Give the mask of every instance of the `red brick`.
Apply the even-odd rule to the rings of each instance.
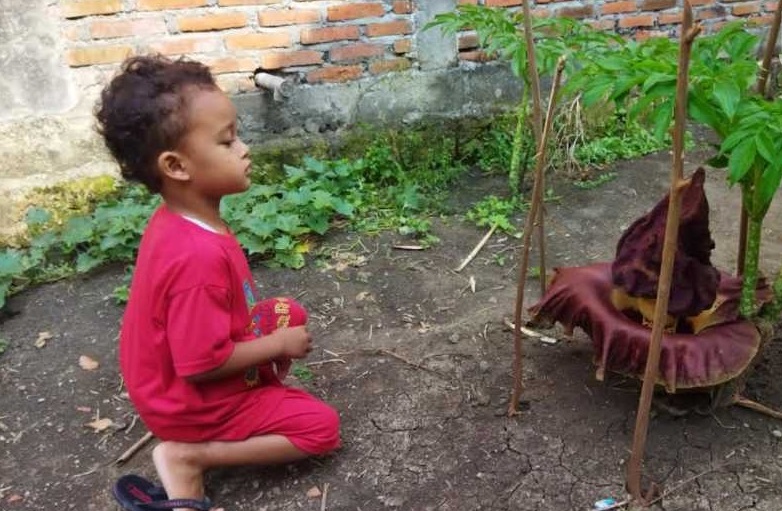
[[[343,25],[339,26],[333,26],[318,28],[306,28],[301,31],[300,40],[302,44],[317,44],[327,42],[343,40],[357,40],[360,36],[360,31],[358,25]]]
[[[138,0],[137,9],[142,11],[149,10],[159,10],[178,9],[200,7],[207,5],[207,0]]]
[[[773,12],[776,10],[778,2],[768,2],[764,4],[764,9],[769,12]]]
[[[327,17],[329,21],[338,21],[358,19],[363,18],[380,17],[385,14],[385,6],[381,3],[353,3],[343,5],[329,6],[327,13]]]
[[[644,0],[641,5],[641,11],[654,11],[668,9],[676,7],[678,1],[674,0]]]
[[[732,8],[732,14],[735,16],[745,16],[758,13],[761,11],[761,2],[753,2],[755,3],[737,5]]]
[[[484,4],[488,7],[501,7],[518,6],[523,4],[523,0],[486,0]]]
[[[649,26],[653,26],[656,18],[652,15],[640,15],[638,16],[630,16],[624,17],[619,19],[618,26],[621,28],[631,28]]]
[[[581,19],[591,17],[594,15],[594,10],[593,6],[589,5],[581,6],[564,7],[557,10],[557,15],[570,18]]]
[[[237,12],[225,12],[227,13],[207,14],[209,15],[181,17],[177,20],[179,30],[185,32],[195,32],[221,30],[232,28],[239,28],[247,26],[247,18],[243,13]]]
[[[363,73],[363,67],[359,65],[351,66],[333,66],[325,67],[309,72],[306,77],[308,83],[341,82],[351,81],[360,77]]]
[[[593,20],[587,22],[590,26],[598,30],[615,30],[615,20],[605,19],[601,19],[599,20]]]
[[[473,49],[479,47],[479,37],[475,34],[466,34],[460,36],[458,40],[458,46],[459,50]]]
[[[692,7],[707,5],[713,5],[715,4],[715,0],[690,0],[690,3]]]
[[[720,14],[717,9],[711,8],[704,8],[696,11],[694,16],[696,21],[698,21],[719,18]]]
[[[322,52],[307,50],[298,50],[300,51],[280,52],[273,52],[262,54],[260,61],[260,68],[268,70],[299,66],[314,65],[323,63],[323,56]]]
[[[380,60],[370,63],[369,68],[370,73],[377,74],[402,71],[411,68],[411,61],[404,57],[387,60]]]
[[[397,21],[370,24],[366,26],[366,35],[369,37],[375,37],[408,34],[412,33],[412,26],[410,22],[405,20]]]
[[[254,33],[229,35],[225,37],[226,47],[230,50],[242,50],[263,49],[285,47],[290,47],[292,43],[290,34],[287,32],[268,32],[266,33]]]
[[[103,15],[116,13],[122,11],[122,4],[121,0],[71,0],[63,2],[61,8],[62,16],[66,18],[75,18],[93,15]]]
[[[103,20],[95,21],[90,24],[90,35],[92,39],[104,39],[134,36],[145,36],[166,33],[166,26],[163,17],[155,17],[151,18],[146,18],[130,20]]]
[[[635,0],[630,0],[626,1],[618,1],[609,3],[605,3],[602,7],[602,14],[613,14],[620,13],[633,12],[637,10],[637,6]]]
[[[225,74],[216,76],[216,82],[219,88],[223,90],[227,94],[234,94],[258,90],[252,77],[245,74]]]
[[[394,53],[398,54],[402,54],[409,53],[412,48],[412,39],[399,39],[393,42],[393,49]]]
[[[661,25],[674,24],[678,24],[682,23],[683,19],[683,14],[680,12],[676,13],[661,13],[659,17],[659,24]]]
[[[281,4],[284,0],[219,0],[218,5],[222,7],[223,6],[233,6],[256,5]]]
[[[749,19],[748,23],[753,26],[761,26],[770,25],[774,19],[774,15],[764,15],[766,16],[755,17]]]
[[[354,61],[377,56],[382,55],[386,49],[383,46],[363,43],[346,46],[343,46],[331,49],[329,53],[330,59],[334,62]]]
[[[412,0],[395,0],[392,5],[392,9],[395,14],[409,14],[413,12]]]
[[[80,67],[101,64],[108,64],[121,62],[133,54],[133,48],[129,46],[92,46],[94,47],[75,48],[68,51],[67,56],[67,61],[70,67]]]
[[[320,21],[320,15],[319,11],[312,9],[288,9],[286,10],[266,10],[259,12],[258,16],[259,24],[266,27],[316,23]]]
[[[666,31],[645,30],[639,30],[633,35],[637,41],[641,41],[655,37],[668,37],[669,35]]]
[[[494,60],[492,57],[485,52],[481,50],[476,50],[474,51],[463,52],[459,53],[459,59],[464,60],[478,62],[486,62]]]
[[[246,58],[224,57],[203,61],[209,67],[214,74],[236,73],[243,72],[250,72],[255,70],[259,66],[256,58]]]
[[[183,55],[195,53],[209,53],[219,51],[221,46],[221,40],[215,37],[179,37],[175,38],[164,38],[149,45],[149,50],[166,55]]]

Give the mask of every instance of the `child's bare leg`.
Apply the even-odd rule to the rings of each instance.
[[[184,498],[199,499],[204,498],[203,475],[205,470],[215,467],[238,465],[268,465],[289,462],[305,458],[309,455],[295,447],[286,437],[279,435],[266,435],[235,442],[213,442],[197,443],[163,442],[154,449],[153,458],[159,477],[170,499]]]

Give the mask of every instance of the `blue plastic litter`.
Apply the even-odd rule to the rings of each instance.
[[[604,510],[609,508],[617,504],[616,500],[612,498],[606,498],[595,502],[593,510],[595,511]]]

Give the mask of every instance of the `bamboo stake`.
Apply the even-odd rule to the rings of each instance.
[[[529,5],[529,0],[524,0],[523,5],[523,18],[525,37],[527,46],[528,66],[532,91],[533,107],[533,128],[535,136],[536,147],[540,147],[541,143],[543,122],[542,115],[542,103],[540,81],[536,60],[535,46],[531,18],[531,11]],[[544,208],[540,206],[538,216],[533,219],[538,230],[539,248],[539,259],[541,295],[545,294],[546,286],[546,280],[544,214]],[[540,197],[534,200],[542,201],[545,186],[542,182],[539,191]],[[538,151],[539,155],[543,153]]]
[[[627,487],[634,500],[644,502],[641,490],[641,467],[647,437],[652,396],[658,374],[661,343],[670,296],[672,274],[679,230],[682,186],[686,183],[683,177],[683,160],[689,68],[692,44],[701,29],[699,25],[693,26],[693,14],[689,0],[685,0],[683,21],[681,31],[679,65],[677,83],[673,139],[673,161],[671,173],[671,181],[662,258],[652,330],[641,394],[639,401],[631,454],[627,472]]]
[[[782,2],[778,2],[777,5],[774,18],[770,28],[763,59],[757,82],[756,89],[757,93],[767,98],[767,81],[769,76],[771,63],[782,23]],[[738,244],[737,265],[736,274],[740,276],[743,275],[745,263],[748,227],[748,213],[742,193],[742,207],[740,220]]]
[[[538,192],[542,184],[542,176],[546,161],[546,147],[553,120],[557,94],[560,86],[565,59],[563,55],[558,62],[550,95],[546,118],[536,158],[536,164],[531,206],[526,219],[523,236],[517,293],[514,318],[514,358],[513,367],[514,385],[508,411],[509,416],[518,415],[518,402],[523,390],[522,369],[522,335],[521,328],[525,286],[528,268],[531,237],[534,226],[534,222],[541,204],[542,194]]]
[[[543,129],[543,114],[539,73],[537,68],[534,36],[532,28],[531,15],[529,4],[529,0],[524,0],[522,4],[523,10],[523,19],[524,33],[526,41],[526,49],[528,60],[528,68],[533,104],[533,129],[535,137],[536,147],[540,147]]]

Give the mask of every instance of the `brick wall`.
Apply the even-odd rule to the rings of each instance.
[[[539,0],[531,4],[534,16],[567,16],[584,20],[598,28],[612,31],[639,39],[657,36],[670,37],[678,35],[678,28],[681,22],[683,0],[607,0],[599,1]],[[777,3],[766,0],[691,0],[695,19],[701,23],[707,33],[715,30],[727,22],[739,19],[748,19],[753,24],[760,26],[771,24]],[[487,56],[477,48],[477,37],[472,32],[465,32],[459,35],[458,42],[461,60],[481,62],[487,60]],[[514,9],[521,9],[522,0],[457,0],[463,4],[476,4]]]
[[[185,54],[209,64],[224,88],[232,93],[255,90],[250,75],[257,67],[272,72],[295,73],[308,83],[342,82],[416,67],[416,12],[422,0],[74,0],[60,0],[57,5],[65,48],[64,61],[78,73],[84,70],[110,72],[128,55],[149,52],[158,52],[173,56]],[[537,16],[560,15],[585,19],[599,27],[643,37],[674,34],[680,21],[682,0],[600,0],[594,1],[536,0],[531,5]],[[692,0],[696,15],[709,28],[738,17],[748,17],[760,24],[768,23],[776,3],[765,0]],[[478,61],[486,58],[477,48],[475,34],[463,33],[458,39],[460,59]],[[458,0],[459,2],[518,9],[523,0]]]

